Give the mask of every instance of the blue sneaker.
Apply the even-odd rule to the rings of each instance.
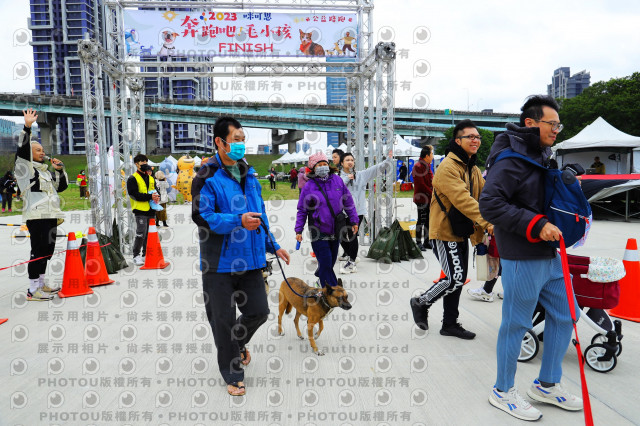
[[[554,384],[555,386],[547,388],[542,386],[538,379],[536,379],[528,390],[527,395],[534,400],[545,403],[551,404],[570,411],[578,411],[583,409],[583,402],[581,398],[574,395],[567,391],[561,383]]]
[[[507,392],[500,392],[494,387],[489,397],[489,403],[495,407],[519,419],[529,421],[534,421],[538,420],[542,417],[542,413],[534,407],[520,395],[515,387],[513,387]]]

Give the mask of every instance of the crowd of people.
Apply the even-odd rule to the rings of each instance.
[[[477,246],[486,234],[494,236],[500,256],[503,292],[502,322],[497,337],[497,376],[488,402],[518,419],[537,420],[543,415],[518,393],[513,383],[523,334],[531,327],[532,315],[538,301],[546,310],[545,343],[541,370],[527,391],[528,397],[569,410],[582,410],[582,400],[561,385],[562,359],[570,342],[572,323],[564,290],[560,260],[553,248],[544,241],[558,241],[562,232],[543,216],[543,176],[538,168],[512,157],[492,165],[484,178],[477,163],[477,153],[483,141],[476,125],[468,119],[456,124],[445,158],[433,174],[433,146],[424,146],[412,171],[415,188],[413,200],[417,210],[416,243],[422,252],[432,249],[444,276],[409,302],[416,326],[427,331],[429,309],[441,298],[445,309],[440,334],[470,340],[476,336],[458,322],[460,295],[468,273],[469,242]],[[245,395],[244,367],[252,361],[247,345],[270,311],[261,270],[267,266],[266,251],[289,263],[288,251],[279,246],[272,234],[257,174],[245,159],[245,135],[241,124],[232,117],[220,117],[214,125],[215,155],[199,169],[192,183],[192,218],[198,229],[205,308],[217,350],[218,367],[230,395]],[[307,234],[319,266],[315,272],[318,288],[339,285],[334,266],[339,258],[343,262],[340,273],[357,273],[359,229],[367,210],[366,187],[379,174],[393,171],[393,152],[382,162],[357,171],[353,153],[334,150],[330,161],[322,151],[310,155],[307,165],[289,172],[290,187],[299,189],[295,227],[296,240],[301,243]],[[34,110],[27,110],[16,158],[15,178],[24,198],[23,216],[31,234],[31,259],[42,258],[29,264],[28,300],[50,300],[59,289],[50,288],[43,280],[49,255],[53,253],[57,226],[63,221],[57,193],[66,189],[68,180],[63,164],[52,158],[53,172],[48,170],[42,145],[30,140],[30,126],[38,119]],[[498,135],[491,149],[488,164],[504,149],[511,149],[541,164],[549,164],[550,148],[561,128],[556,101],[546,96],[532,96],[523,105],[519,125],[509,124],[505,133]],[[151,204],[164,206],[165,215],[158,217],[166,226],[166,180],[161,171],[152,176],[147,156],[140,154],[133,158],[137,171],[127,179],[126,187],[137,226],[132,250],[136,266],[144,263],[149,220],[158,214]],[[468,293],[476,300],[492,301],[495,279]],[[269,172],[270,189],[275,190],[276,174],[274,168]],[[10,182],[13,176],[6,174],[1,183]],[[405,165],[400,179],[408,178]],[[236,306],[242,314],[236,318]]]

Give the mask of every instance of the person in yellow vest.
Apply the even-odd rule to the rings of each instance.
[[[127,192],[131,200],[131,206],[136,222],[136,233],[133,246],[133,258],[134,264],[139,266],[144,265],[144,258],[146,255],[146,248],[149,220],[155,217],[156,213],[150,206],[149,201],[159,202],[160,198],[157,192],[150,194],[151,191],[155,191],[155,182],[153,177],[148,174],[151,168],[148,164],[148,158],[143,154],[137,154],[133,160],[137,170],[127,181]]]
[[[595,169],[595,174],[606,174],[606,169],[605,165],[601,162],[599,157],[594,157],[594,162],[591,166],[591,168]]]
[[[88,198],[87,193],[87,180],[84,169],[83,171],[82,169],[79,174],[77,176],[76,182],[79,187],[80,191],[80,198]]]

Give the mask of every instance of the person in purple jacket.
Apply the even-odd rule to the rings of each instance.
[[[301,193],[303,188],[308,180],[307,173],[311,173],[307,166],[302,166],[298,171],[297,180],[298,178],[298,182],[299,196]]]
[[[308,217],[312,248],[318,262],[318,268],[315,274],[319,279],[321,287],[338,285],[337,277],[333,269],[338,256],[339,242],[335,235],[334,225],[335,221],[328,203],[327,198],[336,216],[345,210],[354,235],[358,230],[358,216],[352,196],[340,177],[331,170],[326,156],[322,151],[309,156],[308,166],[311,171],[307,176],[308,180],[301,193],[297,208],[297,217],[295,226],[296,240],[300,242],[303,240],[302,233]]]

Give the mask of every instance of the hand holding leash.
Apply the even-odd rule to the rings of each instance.
[[[248,212],[243,214],[241,219],[242,225],[246,229],[251,231],[256,230],[260,226],[261,222],[260,218],[262,213],[252,212]]]
[[[544,226],[540,232],[539,238],[545,241],[559,241],[562,235],[562,233],[559,228],[549,222],[547,222]]]

